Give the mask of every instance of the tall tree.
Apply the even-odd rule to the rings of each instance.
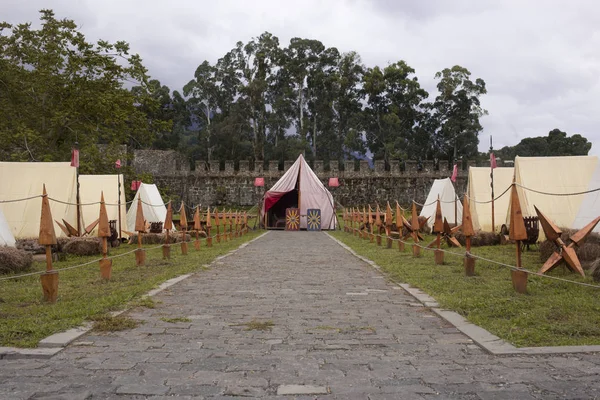
[[[384,159],[387,163],[392,159],[412,157],[408,153],[410,141],[416,126],[421,119],[423,114],[424,101],[429,94],[421,87],[415,75],[415,70],[402,61],[387,66],[383,71],[378,67],[371,68],[365,72],[363,89],[367,99],[367,104],[364,111],[364,117],[367,143],[376,158]]]
[[[457,65],[436,73],[435,78],[440,80],[437,86],[439,93],[433,104],[433,116],[437,121],[438,128],[435,134],[434,140],[437,156],[441,157],[445,156],[450,160],[460,157],[471,157],[477,155],[478,135],[483,128],[480,123],[480,118],[488,113],[481,106],[479,98],[487,92],[484,80],[477,77],[474,83],[470,78],[471,72],[463,67]]]
[[[167,130],[169,122],[151,118],[144,110],[152,112],[160,107],[160,102],[154,94],[140,56],[129,54],[129,45],[123,41],[112,43],[101,40],[95,44],[88,42],[72,20],[56,18],[52,10],[41,10],[41,29],[33,29],[30,24],[12,25],[0,22],[0,134],[3,139],[0,143],[0,157],[6,160],[24,160],[57,161],[68,159],[72,145],[77,141],[81,149],[81,172],[100,172],[108,170],[115,162],[110,153],[124,143],[135,147],[150,145],[156,132]],[[132,82],[140,87],[136,92],[124,88],[125,82]],[[97,144],[105,144],[106,152],[99,154]]]

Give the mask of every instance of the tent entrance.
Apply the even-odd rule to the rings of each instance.
[[[286,193],[267,211],[267,229],[285,229],[286,211],[287,208],[298,208],[298,189],[295,189]]]

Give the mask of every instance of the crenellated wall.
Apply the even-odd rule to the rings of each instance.
[[[245,206],[257,204],[266,189],[272,186],[295,161],[285,161],[283,165],[284,169],[280,170],[278,161],[269,161],[265,166],[256,164],[252,169],[248,161],[240,161],[237,165],[232,161],[221,162],[217,161],[197,161],[194,170],[190,169],[187,160],[176,151],[138,150],[134,152],[133,167],[136,174],[147,173],[153,174],[156,185],[168,188],[170,193],[178,196],[188,204],[217,205],[241,205]],[[449,177],[452,170],[445,164],[446,169],[436,170],[433,161],[425,161],[419,164],[415,161],[392,161],[387,171],[383,160],[376,160],[372,169],[364,159],[357,163],[353,161],[346,161],[341,165],[317,160],[312,163],[313,170],[326,186],[330,177],[338,177],[340,186],[336,188],[329,188],[338,203],[347,206],[398,200],[404,206],[408,205],[413,198],[420,203],[424,201],[434,179]],[[467,170],[460,169],[456,185],[459,196],[465,192],[467,181]],[[254,177],[265,177],[265,187],[254,187]],[[466,166],[475,165],[473,161]]]

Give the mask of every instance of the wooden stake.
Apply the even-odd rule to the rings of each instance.
[[[211,220],[210,207],[207,207],[206,222],[206,232],[207,236],[206,243],[207,247],[212,247],[212,243],[211,230],[212,224]]]
[[[101,277],[106,280],[110,280],[111,276],[112,266],[112,260],[107,258],[108,246],[107,241],[111,234],[110,229],[103,193],[103,190],[101,193],[100,208],[98,226],[98,237],[100,237],[102,241],[102,252],[103,258],[99,261]]]
[[[194,246],[196,250],[200,250],[200,248],[199,233],[201,229],[200,216],[200,207],[198,206],[197,205],[193,220],[194,222],[194,228],[196,236],[196,239],[194,243]]]
[[[145,230],[145,223],[141,200],[138,196],[138,200],[136,214],[135,229],[138,233],[138,247],[135,253],[136,261],[136,266],[144,266],[146,257],[145,251],[142,247],[142,237]]]
[[[163,228],[165,229],[165,244],[163,244],[162,249],[163,255],[163,259],[170,259],[170,232],[173,228],[172,214],[172,204],[170,200],[167,207],[167,212]]]
[[[54,303],[57,301],[58,289],[58,272],[53,269],[52,260],[52,251],[51,246],[57,244],[56,236],[47,193],[44,183],[43,188],[42,205],[41,212],[40,227],[38,240],[40,245],[45,245],[46,261],[46,272],[40,276],[44,299],[46,301],[50,303]]]
[[[517,190],[514,181],[511,190],[511,197],[510,201],[511,205],[510,224],[509,238],[516,241],[516,265],[518,270],[511,270],[511,277],[514,289],[519,293],[524,294],[527,290],[527,274],[525,271],[521,271],[522,267],[521,246],[521,241],[527,239],[527,235]]]
[[[475,259],[471,255],[471,238],[474,234],[474,230],[472,220],[470,209],[469,200],[466,194],[463,201],[463,217],[461,229],[465,236],[466,246],[466,251],[464,259],[464,267],[466,276],[475,276]]]
[[[188,225],[185,207],[183,200],[181,204],[180,219],[180,226],[182,239],[181,244],[181,249],[182,255],[187,255],[188,251],[187,234],[187,227]]]

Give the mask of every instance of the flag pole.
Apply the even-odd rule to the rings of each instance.
[[[492,216],[491,214],[492,220],[492,232],[495,233],[495,211],[494,196],[495,198],[494,191],[494,176],[493,172],[495,167],[495,158],[493,154],[493,146],[492,137],[490,134],[490,166],[491,170],[490,174],[491,180],[491,208]],[[494,160],[494,162],[492,162],[492,157]]]
[[[81,229],[81,208],[80,210],[81,204],[80,195],[79,172],[79,146],[77,141],[75,141],[74,146],[72,151],[72,155],[71,166],[74,166],[76,169],[76,207],[77,229],[77,236],[81,237],[82,234]]]

